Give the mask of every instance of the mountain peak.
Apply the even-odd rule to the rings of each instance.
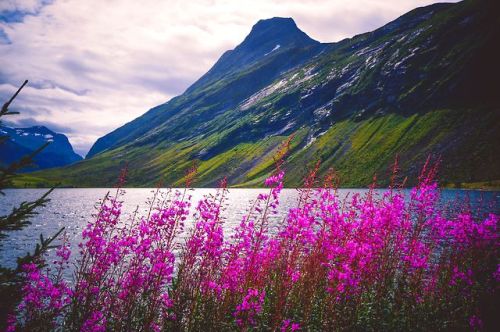
[[[289,17],[288,18],[282,17],[274,17],[272,18],[259,20],[253,27],[252,30],[266,29],[270,28],[285,27],[290,27],[288,28],[299,30],[293,18]]]
[[[303,46],[317,44],[318,42],[312,39],[306,34],[298,28],[295,22],[292,18],[274,17],[272,18],[259,20],[252,28],[250,33],[238,47],[246,49],[250,48],[254,49],[259,48],[265,48],[271,46],[279,45],[284,48],[298,46]]]
[[[21,128],[17,128],[0,125],[0,136],[7,136],[6,142],[0,145],[0,164],[9,164],[18,160],[24,156],[32,153],[45,144],[50,143],[33,158],[36,166],[24,168],[22,172],[67,165],[73,163],[82,159],[82,157],[75,153],[67,137],[63,134],[59,134],[44,126],[36,126]]]
[[[282,56],[287,52],[293,52],[300,49],[299,53],[304,51],[313,54],[317,54],[321,47],[321,43],[311,38],[297,27],[295,22],[292,18],[275,17],[268,19],[261,19],[255,24],[243,42],[233,49],[225,52],[217,62],[209,71],[190,87],[185,92],[193,91],[203,85],[208,85],[231,72],[237,71],[252,65],[259,61],[277,56]]]

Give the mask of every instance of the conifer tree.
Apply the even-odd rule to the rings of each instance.
[[[17,263],[16,267],[5,267],[0,264],[0,331],[4,328],[7,315],[12,311],[15,305],[19,301],[23,280],[23,265],[29,263],[43,264],[42,255],[48,250],[54,247],[52,242],[60,235],[64,228],[61,228],[56,234],[50,237],[46,238],[41,234],[33,252],[29,252],[25,255],[17,258]],[[45,206],[50,200],[48,197],[55,188],[51,188],[36,200],[30,202],[26,201],[12,208],[12,211],[6,215],[0,215],[0,250],[3,250],[2,246],[5,241],[9,241],[8,233],[13,231],[20,230],[31,224],[32,218],[38,214],[38,209]],[[7,196],[4,189],[12,186],[12,181],[22,169],[33,164],[33,158],[49,144],[49,141],[33,152],[10,164],[6,165],[0,165],[0,200],[5,200]],[[0,114],[0,124],[3,117],[18,114],[20,113],[8,110],[11,104],[28,82],[27,79],[17,91],[2,107]],[[0,138],[0,145],[5,144],[9,137],[3,134]],[[33,239],[34,243],[38,240]]]

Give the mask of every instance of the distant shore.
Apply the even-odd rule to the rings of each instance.
[[[20,175],[13,180],[13,184],[9,189],[25,189],[48,188],[54,187],[61,188],[108,188],[111,187],[107,185],[101,186],[77,186],[69,184],[66,184],[62,181],[53,181],[33,176],[28,173]],[[489,191],[500,191],[500,180],[492,180],[494,181],[470,182],[463,182],[449,183],[443,182],[440,184],[442,189],[478,190]],[[262,184],[256,185],[252,183],[244,183],[240,184],[234,184],[229,186],[229,188],[265,188]],[[341,186],[338,188],[347,189],[361,189],[369,187],[367,186],[354,186],[347,184]],[[125,185],[124,188],[148,188],[155,187],[154,185]],[[296,188],[296,186],[287,186],[285,183],[285,188]],[[204,186],[200,186],[200,188],[211,188]],[[381,185],[380,188],[384,188],[386,186]],[[165,188],[170,186],[161,186]],[[175,188],[179,186],[171,186]],[[409,189],[412,186],[408,186]]]

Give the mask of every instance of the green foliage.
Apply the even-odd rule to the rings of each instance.
[[[35,210],[40,207],[43,207],[51,200],[46,197],[54,190],[52,188],[35,201],[31,202],[22,202],[18,207],[14,207],[12,211],[9,215],[4,216],[0,216],[0,238],[6,237],[6,233],[10,231],[18,230],[22,229],[30,224],[30,218],[31,218],[39,213]]]
[[[287,166],[288,176],[287,186],[301,185],[300,180],[309,168],[318,160],[322,161],[321,174],[326,173],[331,167],[341,174],[343,187],[362,187],[368,185],[376,174],[380,185],[387,184],[389,169],[396,155],[400,155],[404,164],[405,176],[415,177],[418,168],[429,155],[441,157],[443,166],[440,172],[440,177],[444,185],[454,187],[498,188],[500,163],[494,151],[498,151],[498,133],[495,129],[498,117],[495,111],[481,110],[436,110],[429,112],[407,116],[392,114],[356,121],[349,119],[335,123],[328,130],[311,142],[309,138],[312,128],[303,128],[296,132]],[[197,154],[219,138],[214,135],[199,143],[185,142],[158,149],[144,147],[127,153],[127,148],[106,152],[87,161],[66,168],[49,170],[30,174],[34,185],[41,182],[52,183],[64,178],[63,185],[92,186],[113,185],[119,162],[119,155],[127,155],[131,172],[127,186],[151,186],[161,181],[166,186],[172,185],[177,186],[182,185],[186,169],[196,162],[199,170],[194,186],[214,186],[226,175],[231,185],[241,187],[257,187],[271,171],[273,151],[286,136],[275,136],[252,142],[240,143],[206,160],[197,159]],[[96,171],[101,175],[99,179],[92,177]],[[22,187],[23,181],[20,177],[19,182]]]

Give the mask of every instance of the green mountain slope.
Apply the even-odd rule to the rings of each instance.
[[[500,37],[500,24],[492,1],[469,0],[456,4],[438,4],[416,9],[377,30],[332,44],[321,44],[309,38],[297,28],[291,19],[271,19],[258,22],[242,44],[222,56],[212,69],[182,95],[149,111],[142,116],[98,140],[85,161],[66,167],[32,174],[43,182],[62,180],[64,185],[103,186],[113,184],[119,171],[127,162],[129,169],[129,185],[150,186],[161,180],[167,185],[180,185],[188,167],[195,163],[199,166],[197,186],[213,186],[226,175],[231,185],[257,185],[272,169],[272,153],[283,139],[293,134],[292,149],[287,165],[289,185],[298,185],[307,166],[321,160],[323,173],[332,166],[340,173],[345,186],[365,186],[376,173],[381,184],[387,183],[387,170],[396,155],[400,156],[403,174],[414,178],[429,153],[442,159],[441,178],[444,183],[454,184],[483,182],[495,185],[500,179],[500,98],[496,83],[500,73],[500,53],[496,44]]]

